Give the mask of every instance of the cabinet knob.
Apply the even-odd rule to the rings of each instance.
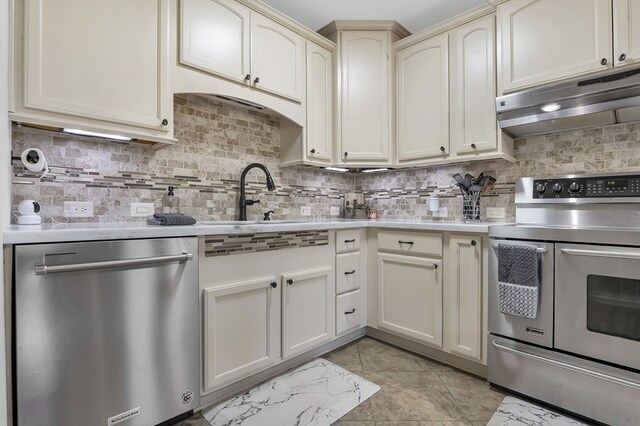
[[[478,146],[474,143],[473,143],[469,146],[471,146],[471,148],[475,150],[477,147]]]
[[[286,281],[288,285],[292,285],[293,284],[293,280],[291,279],[287,279],[287,281]]]
[[[441,152],[445,152],[446,150],[447,149],[443,146],[441,146],[440,149]]]
[[[619,57],[619,61],[621,62],[626,60],[626,54],[622,53]]]
[[[169,122],[168,121],[167,119],[163,119],[161,123],[163,127],[164,126],[167,126]]]
[[[606,65],[607,65],[608,61],[606,58],[602,58],[600,62],[602,66],[603,64],[603,66]]]
[[[256,77],[254,80],[254,84],[258,84],[260,80],[259,77]]]
[[[344,158],[347,158],[348,154],[348,152],[344,152]]]
[[[275,289],[276,287],[277,289],[277,283],[275,282],[273,282],[269,285],[271,285],[271,287]]]
[[[311,154],[315,154],[316,153],[316,149],[311,149],[310,152]]]
[[[247,74],[244,79],[246,83],[247,82],[250,81],[251,77],[251,75],[249,74]]]
[[[474,248],[477,244],[478,243],[474,240],[473,241],[472,239],[471,244]]]
[[[438,268],[438,264],[434,264],[433,266],[434,270],[437,270]]]

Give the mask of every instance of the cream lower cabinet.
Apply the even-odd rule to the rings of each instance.
[[[440,260],[393,254],[378,253],[378,323],[379,327],[438,348],[442,348],[442,264]]]
[[[459,235],[453,234],[448,239],[449,250],[445,257],[446,261],[445,267],[447,276],[444,288],[444,327],[445,333],[444,350],[476,361],[482,361],[483,325],[482,245],[482,240],[479,235]]]
[[[280,343],[280,323],[281,289],[278,278],[274,276],[243,282],[234,283],[204,290],[204,341],[203,345],[204,355],[204,390],[214,389],[259,371],[278,362],[281,356]]]
[[[331,277],[334,270],[330,267],[308,271],[284,274],[282,278],[283,296],[283,322],[282,327],[283,357],[288,358],[304,352],[330,340],[334,335],[335,298],[334,281]]]

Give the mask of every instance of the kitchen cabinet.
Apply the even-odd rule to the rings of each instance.
[[[359,229],[336,230],[336,256],[335,280],[336,286],[336,336],[366,326],[366,291],[365,286],[367,274],[366,259],[366,245],[361,243],[367,240],[366,231]]]
[[[482,245],[482,239],[477,235],[452,235],[448,240],[449,251],[446,266],[447,278],[444,288],[444,325],[445,335],[444,350],[480,362],[482,358],[482,343],[484,338],[483,327]]]
[[[363,319],[362,298],[360,289],[351,292],[342,294],[336,296],[336,333],[337,335],[349,332],[363,326],[362,321]]]
[[[280,322],[281,288],[279,281],[275,276],[262,278],[204,289],[204,345],[204,391],[215,389],[268,367],[278,362],[280,358]]]
[[[329,276],[334,272],[330,266],[309,271],[290,273],[282,275],[283,299],[283,316],[282,320],[283,346],[283,357],[288,358],[299,354],[328,341],[333,337],[334,321],[335,291],[332,287],[334,282]]]
[[[427,39],[396,52],[397,104],[397,156],[399,163],[408,160],[425,159],[447,155],[449,151],[449,92],[448,35],[447,33]]]
[[[46,0],[14,1],[13,65],[10,117],[14,121],[50,128],[73,128],[127,136],[145,141],[173,143],[173,100],[168,77],[168,14],[169,2],[165,0],[142,0],[134,2],[123,0],[104,1]]]
[[[219,76],[225,77],[241,83],[298,102],[302,102],[304,91],[304,39],[295,32],[267,17],[231,0],[181,0],[180,31],[180,63]]]
[[[307,41],[306,59],[307,63],[306,110],[306,140],[305,155],[308,162],[326,165],[332,163],[333,147],[333,52],[323,48],[312,42]]]
[[[614,55],[615,67],[634,64],[640,61],[640,5],[637,1],[631,0],[613,0]]]
[[[500,56],[500,93],[506,93],[532,86],[592,72],[604,70],[614,65],[613,54],[612,4],[610,0],[511,0],[498,6],[497,15],[500,38],[499,42]],[[622,38],[627,38],[625,33]]]

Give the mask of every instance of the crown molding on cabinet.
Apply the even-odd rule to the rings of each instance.
[[[497,6],[503,3],[505,3],[510,0],[486,0],[486,2],[494,6]]]
[[[488,4],[479,6],[464,13],[453,17],[447,20],[413,34],[409,37],[405,38],[394,43],[394,50],[399,50],[421,41],[451,30],[482,17],[496,12],[496,7],[488,2],[501,3],[508,0],[487,0]]]
[[[296,21],[274,8],[259,0],[235,0],[239,3],[290,29],[305,38],[312,41],[322,47],[331,51],[335,51],[337,45],[322,35],[312,30]]]
[[[326,37],[338,31],[365,31],[370,30],[388,31],[392,32],[401,39],[410,36],[411,32],[395,21],[391,20],[337,20],[330,23],[318,30],[318,33]]]

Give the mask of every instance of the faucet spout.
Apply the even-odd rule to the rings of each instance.
[[[239,220],[242,221],[247,221],[247,216],[246,205],[252,205],[259,202],[259,200],[247,200],[246,197],[245,187],[246,185],[246,176],[251,169],[255,168],[259,168],[265,173],[266,177],[266,185],[268,190],[272,191],[276,189],[276,186],[272,177],[269,171],[265,165],[258,163],[253,163],[246,166],[241,175],[240,184],[240,198],[239,205],[240,209]]]

